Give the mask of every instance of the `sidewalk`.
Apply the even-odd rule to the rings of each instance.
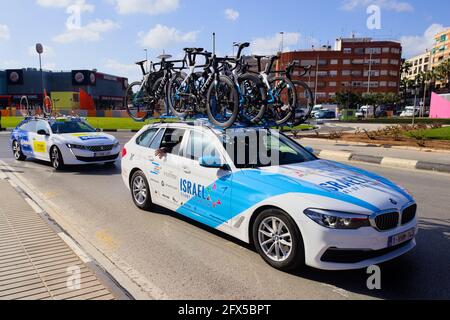
[[[450,152],[440,152],[436,151],[430,152],[411,149],[407,149],[379,147],[367,144],[354,144],[347,142],[322,139],[302,138],[298,140],[303,146],[312,147],[317,155],[318,154],[323,158],[333,160],[339,158],[339,160],[364,162],[383,165],[390,167],[403,167],[403,168],[443,172],[450,173]]]
[[[7,180],[5,175],[0,170],[0,300],[36,300],[40,299],[49,300],[111,300],[115,298],[99,279],[97,275],[87,266],[89,258],[82,253],[65,233],[57,233],[39,214],[40,208],[17,189]]]

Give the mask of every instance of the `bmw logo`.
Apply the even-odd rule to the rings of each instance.
[[[391,198],[390,201],[393,205],[397,205],[398,203],[398,202]]]

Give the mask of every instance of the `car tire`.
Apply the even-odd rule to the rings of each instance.
[[[131,193],[133,201],[138,208],[142,210],[147,210],[151,209],[153,205],[151,197],[151,191],[147,180],[144,173],[141,171],[136,171],[133,175],[130,181],[130,185]]]
[[[58,147],[54,146],[53,146],[50,151],[50,159],[52,167],[57,171],[63,170],[64,168],[64,161],[61,153]]]
[[[14,157],[17,161],[25,161],[27,157],[23,154],[21,144],[16,140],[14,140],[12,146],[13,153]]]
[[[286,271],[290,271],[304,266],[305,257],[303,239],[299,230],[293,219],[282,211],[277,209],[268,209],[259,214],[256,218],[253,224],[253,242],[258,252],[267,263],[278,270]],[[275,223],[275,231],[273,229]]]

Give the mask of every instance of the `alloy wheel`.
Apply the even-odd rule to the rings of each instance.
[[[258,230],[258,240],[261,247],[265,255],[272,260],[276,262],[282,262],[287,260],[290,256],[292,252],[293,244],[292,236],[290,231],[284,222],[278,218],[274,217],[268,217],[260,223]]]

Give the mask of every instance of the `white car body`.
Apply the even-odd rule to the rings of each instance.
[[[414,115],[414,108],[415,110],[415,115],[418,116],[420,111],[420,108],[416,108],[412,106],[407,106],[404,111],[400,114],[400,117],[413,117]]]
[[[303,237],[306,264],[315,268],[327,270],[341,270],[358,269],[390,260],[406,253],[415,247],[415,236],[417,232],[417,220],[415,211],[412,219],[406,223],[400,223],[391,229],[384,231],[378,231],[375,220],[378,216],[388,212],[398,213],[400,222],[404,209],[415,205],[413,198],[402,188],[383,178],[365,171],[338,163],[318,159],[314,161],[289,165],[247,169],[237,169],[218,137],[224,133],[208,126],[196,126],[185,124],[159,124],[152,126],[146,126],[124,146],[122,162],[122,177],[126,186],[130,189],[131,178],[136,171],[144,172],[151,189],[152,202],[207,225],[248,243],[252,242],[251,225],[254,218],[262,208],[274,207],[282,210],[294,220]],[[309,208],[317,208],[361,215],[370,219],[372,225],[354,230],[340,230],[330,229],[318,224],[304,213]],[[228,166],[227,170],[202,167],[197,160],[185,157],[191,131],[206,136]],[[166,158],[161,159],[155,155],[158,136],[166,128],[186,130],[183,138],[180,155],[168,154]],[[359,261],[324,261],[324,254],[340,250],[344,250],[350,255],[352,249],[360,252],[367,257]],[[148,130],[156,131],[149,146],[138,145],[136,141],[149,132]],[[396,248],[395,236],[408,234],[400,245]]]
[[[57,147],[61,153],[64,165],[81,165],[114,162],[119,158],[121,148],[117,139],[111,135],[99,132],[83,132],[59,134],[52,131],[51,127],[53,123],[62,122],[68,122],[72,121],[85,123],[83,119],[77,118],[64,117],[47,119],[41,118],[29,118],[23,121],[11,134],[11,146],[14,141],[20,142],[22,153],[27,157],[33,158],[49,162],[51,161],[50,152],[53,147]],[[37,129],[31,130],[27,130],[26,124],[33,124]],[[38,134],[38,130],[44,130],[47,134]]]

